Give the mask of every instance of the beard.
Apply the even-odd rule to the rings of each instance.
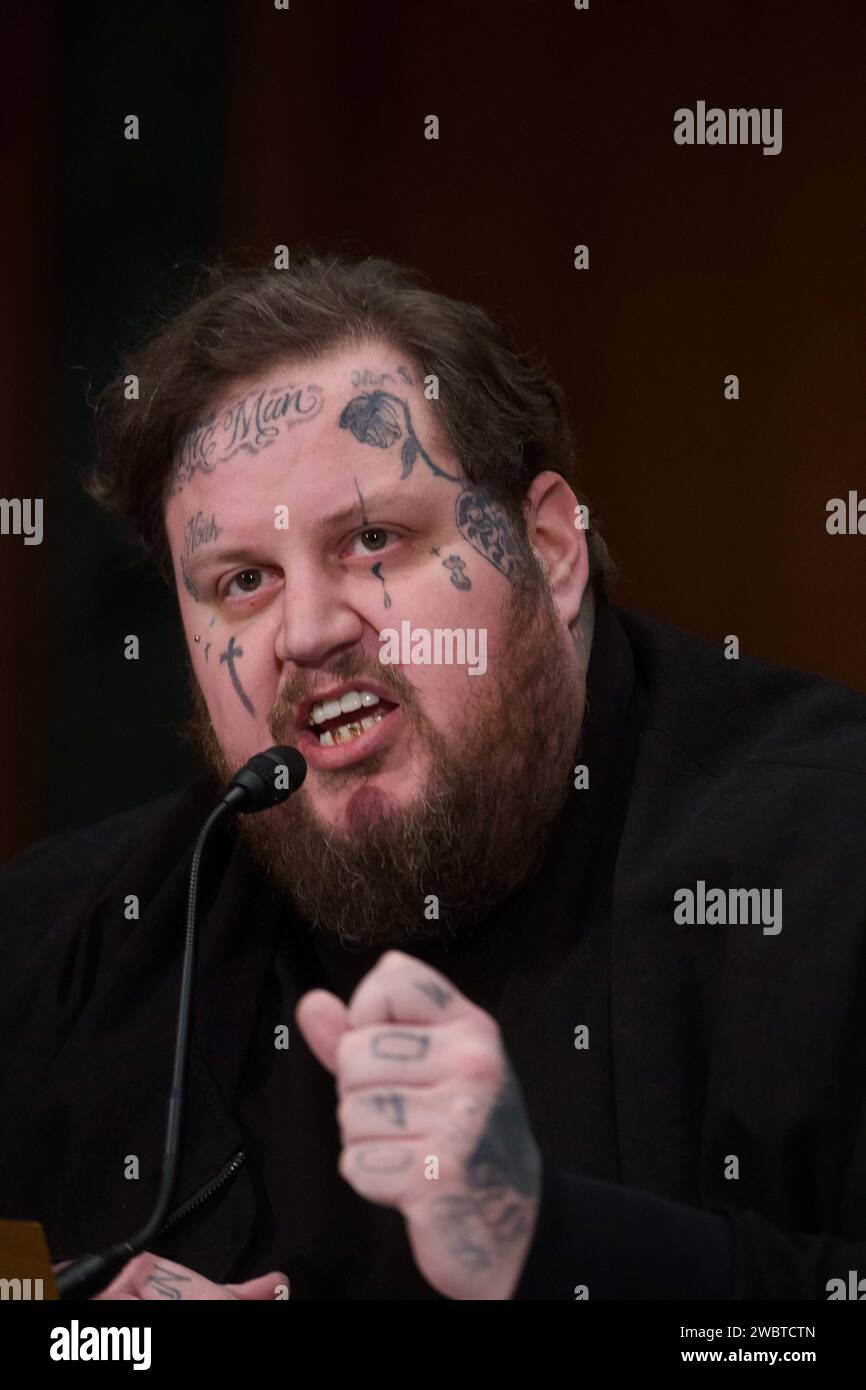
[[[391,690],[410,731],[409,765],[417,748],[426,755],[429,771],[420,795],[410,805],[392,807],[370,781],[390,756],[388,748],[349,768],[313,774],[332,791],[355,788],[347,807],[345,832],[319,819],[305,786],[278,807],[238,818],[239,832],[255,861],[307,922],[352,947],[400,947],[452,937],[480,919],[537,871],[557,817],[570,791],[572,766],[583,719],[588,649],[573,642],[554,607],[548,586],[533,558],[515,578],[508,601],[507,655],[469,686],[484,685],[462,708],[463,722],[448,738],[423,715],[414,687],[399,668],[371,663],[363,653],[343,653],[314,674],[298,670],[282,690],[268,720],[276,744],[291,742],[295,709],[324,675],[361,684],[366,674]],[[186,728],[222,785],[239,769],[226,762],[196,680],[189,671],[195,713]]]

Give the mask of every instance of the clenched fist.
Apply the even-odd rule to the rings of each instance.
[[[388,951],[360,983],[347,1006],[324,989],[311,991],[297,1004],[296,1021],[313,1053],[335,1077],[342,1144],[339,1172],[361,1197],[398,1209],[404,1216],[414,1259],[425,1279],[439,1292],[452,1299],[509,1299],[518,1283],[537,1222],[542,1160],[528,1124],[519,1084],[511,1068],[496,1022],[431,967],[399,951]]]

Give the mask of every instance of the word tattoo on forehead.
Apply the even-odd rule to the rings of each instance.
[[[512,524],[501,505],[487,499],[479,491],[467,490],[458,495],[455,506],[456,524],[462,536],[512,583],[512,573],[517,568],[519,553],[518,539]]]
[[[415,433],[408,405],[404,399],[384,390],[376,390],[355,397],[344,406],[339,419],[339,428],[350,430],[358,441],[384,450],[401,441],[402,480],[409,476],[418,457],[422,458],[434,474],[453,482],[463,481],[437,466],[424,449]]]
[[[323,410],[324,400],[321,386],[314,384],[298,386],[291,384],[249,394],[224,409],[212,412],[192,426],[182,438],[176,456],[176,465],[169,495],[176,495],[196,473],[209,474],[219,463],[228,461],[240,453],[255,455],[278,439],[282,427],[287,429],[315,418]]]
[[[217,539],[222,533],[222,528],[217,525],[213,512],[206,520],[203,511],[198,511],[188,519],[184,532],[183,555],[190,556],[201,546]]]
[[[462,558],[456,555],[449,555],[442,563],[445,568],[449,570],[452,584],[460,590],[468,590],[472,588],[471,581],[465,573],[465,563]]]
[[[374,372],[368,369],[353,369],[350,377],[352,386],[357,389],[366,386],[380,386],[386,381],[393,381],[394,377],[389,372]],[[397,373],[404,382],[409,385],[413,384],[412,378],[407,369],[402,365],[397,368]]]
[[[243,689],[236,671],[235,663],[238,658],[243,656],[243,649],[235,643],[234,636],[230,636],[226,651],[219,656],[220,664],[226,663],[235,689],[243,705],[251,715],[255,715],[254,707]]]

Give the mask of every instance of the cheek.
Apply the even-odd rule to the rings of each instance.
[[[273,743],[268,727],[268,717],[275,701],[277,681],[273,660],[267,657],[268,647],[250,632],[243,635],[232,635],[222,622],[209,631],[202,631],[200,643],[192,645],[194,667],[214,730],[226,756],[231,761],[243,760]]]
[[[467,665],[408,664],[400,667],[401,673],[415,689],[427,720],[442,733],[449,734],[462,729],[470,719],[496,695],[489,677],[501,675],[513,658],[513,634],[509,614],[512,592],[510,582],[481,557],[466,560],[464,573],[470,576],[473,587],[464,590],[451,583],[448,570],[434,566],[412,578],[396,576],[391,587],[392,603],[388,611],[367,610],[366,620],[381,631],[389,628],[400,632],[402,621],[409,620],[413,631],[426,628],[431,634],[437,629],[466,630]],[[481,668],[470,676],[467,668],[471,664]],[[474,633],[471,645],[467,631]]]

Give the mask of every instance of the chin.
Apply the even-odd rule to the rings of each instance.
[[[311,789],[311,808],[322,823],[340,831],[356,831],[370,822],[398,814],[420,803],[423,799],[424,783],[415,776],[397,772],[372,773],[366,776],[356,772],[343,784],[329,792],[318,794]]]

